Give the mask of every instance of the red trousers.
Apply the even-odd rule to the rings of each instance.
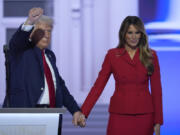
[[[146,114],[142,114],[134,115],[136,114],[128,115],[124,115],[120,114],[110,113],[109,122],[108,121],[107,135],[153,135],[153,113]]]

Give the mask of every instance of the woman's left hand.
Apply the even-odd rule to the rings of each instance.
[[[155,124],[154,129],[155,135],[160,135],[160,124]]]

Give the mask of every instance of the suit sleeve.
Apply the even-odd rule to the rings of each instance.
[[[55,66],[57,72],[59,83],[60,81],[60,87],[62,94],[63,98],[62,96],[63,102],[63,106],[65,106],[72,115],[76,112],[79,111],[81,111],[77,103],[73,97],[70,93],[68,89],[65,84],[65,82],[60,75],[58,71],[57,67]],[[51,54],[53,63],[55,63],[56,66],[56,58],[55,54],[51,51],[51,50],[47,49]]]
[[[30,40],[29,42],[29,37],[31,33],[32,30],[28,32],[21,30],[21,25],[12,37],[9,44],[10,50],[12,53],[18,53],[23,51],[31,47]]]
[[[103,61],[102,67],[94,84],[85,100],[81,108],[83,114],[84,114],[87,118],[89,114],[95,104],[102,92],[110,76],[111,72],[111,70],[110,55],[109,51],[105,57],[104,62]]]
[[[70,93],[67,88],[63,79],[62,79],[60,75],[59,74],[60,84],[63,94],[63,104],[69,111],[72,115],[76,112],[81,110],[80,109],[78,105],[71,94]]]
[[[163,122],[163,118],[162,103],[162,89],[161,82],[160,69],[157,55],[155,51],[153,51],[154,60],[153,61],[154,67],[154,71],[150,78],[151,89],[152,97],[154,108],[154,123],[157,124],[161,124],[162,126]]]

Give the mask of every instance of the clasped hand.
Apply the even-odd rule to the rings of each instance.
[[[76,126],[85,127],[86,123],[86,119],[84,115],[84,114],[79,111],[74,113],[72,123]]]

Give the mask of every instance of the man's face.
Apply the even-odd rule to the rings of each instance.
[[[38,47],[41,49],[47,48],[50,43],[51,39],[51,35],[52,27],[48,25],[48,24],[44,22],[39,22],[41,23],[38,23],[35,27],[34,31],[38,29],[43,30],[44,31],[44,35],[39,41],[37,44],[37,48]]]

